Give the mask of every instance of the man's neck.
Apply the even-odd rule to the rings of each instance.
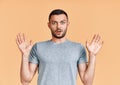
[[[51,41],[59,44],[60,43],[62,43],[66,41],[68,39],[64,37],[59,39],[59,38],[52,37]]]

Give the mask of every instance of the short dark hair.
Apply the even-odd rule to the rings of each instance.
[[[52,11],[49,15],[49,22],[52,15],[56,15],[65,14],[68,20],[68,15],[67,14],[64,10],[60,9],[56,9]]]

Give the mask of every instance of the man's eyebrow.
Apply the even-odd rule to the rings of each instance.
[[[60,20],[63,21],[68,21],[64,19],[65,20]]]
[[[59,21],[51,20],[51,22],[57,22]],[[64,21],[68,21],[64,19],[59,22]]]
[[[49,22],[58,22],[53,20],[52,20]]]

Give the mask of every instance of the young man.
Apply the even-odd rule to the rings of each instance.
[[[46,41],[34,43],[33,47],[31,41],[29,42],[26,41],[24,34],[18,34],[17,37],[16,41],[19,48],[22,54],[21,68],[20,73],[21,83],[24,85],[28,85],[32,79],[38,68],[38,85],[76,85],[76,84],[77,70],[79,74],[82,81],[84,85],[92,85],[93,80],[94,76],[95,67],[96,59],[96,55],[101,48],[103,43],[103,42],[100,36],[99,35],[95,35],[90,43],[86,42],[86,46],[88,53],[89,59],[87,63],[87,60],[86,53],[85,49],[82,44],[74,42],[71,41],[66,38],[66,34],[69,23],[68,16],[66,12],[60,9],[55,9],[57,10],[54,10],[50,13],[49,18],[48,27],[50,28],[52,36],[52,39]]]

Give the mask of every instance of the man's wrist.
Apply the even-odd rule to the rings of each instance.
[[[87,54],[89,55],[89,62],[93,62],[96,61],[96,54],[92,53]]]
[[[24,53],[23,52],[22,57],[23,62],[28,62],[29,54],[30,53]]]
[[[95,56],[97,55],[91,52],[89,52],[89,56]]]
[[[22,56],[24,56],[28,57],[29,55],[29,53],[25,52],[27,53],[22,53]]]

